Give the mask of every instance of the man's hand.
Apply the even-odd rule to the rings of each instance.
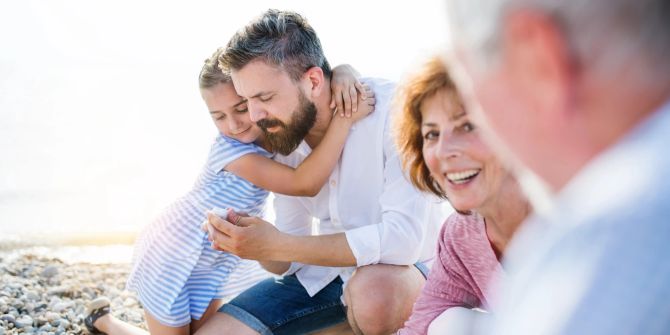
[[[232,211],[229,211],[226,220],[210,212],[207,213],[208,219],[205,226],[212,244],[212,249],[229,252],[245,259],[262,260],[276,260],[278,256],[273,253],[275,245],[280,242],[284,234],[280,232],[271,224],[259,218],[255,217],[242,216]]]

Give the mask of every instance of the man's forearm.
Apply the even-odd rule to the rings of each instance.
[[[341,267],[350,266],[356,266],[356,260],[346,238],[345,233],[337,233],[337,234],[314,236],[297,236],[285,234],[278,244],[278,248],[276,254],[276,261],[293,262],[298,262],[306,264]]]

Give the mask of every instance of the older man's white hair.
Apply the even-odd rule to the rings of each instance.
[[[464,40],[470,48],[476,51],[478,60],[483,66],[490,66],[495,64],[499,43],[501,23],[507,15],[521,9],[532,9],[551,17],[565,34],[573,57],[583,66],[587,66],[595,73],[602,71],[609,71],[630,62],[632,57],[642,61],[649,66],[637,72],[638,79],[646,81],[665,78],[670,71],[670,1],[666,0],[448,0],[452,35],[455,39]]]

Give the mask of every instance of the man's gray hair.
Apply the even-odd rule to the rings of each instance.
[[[499,45],[501,23],[507,14],[519,9],[532,9],[540,11],[553,18],[567,38],[572,55],[584,65],[610,70],[627,62],[633,57],[644,58],[654,77],[667,74],[670,69],[670,1],[666,0],[450,0],[449,14],[454,36],[461,35],[479,53],[479,61],[483,61],[485,66],[495,63]]]
[[[239,70],[252,61],[259,59],[271,65],[278,66],[287,72],[293,81],[297,81],[309,68],[320,67],[329,79],[331,75],[331,68],[324,54],[319,40],[314,30],[304,17],[294,12],[270,9],[236,33],[229,42],[224,53],[219,58],[220,65],[225,71]]]

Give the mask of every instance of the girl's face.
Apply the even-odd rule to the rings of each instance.
[[[227,83],[223,84],[219,84],[213,87],[205,89],[201,89],[201,94],[210,112],[211,117],[220,133],[225,136],[235,139],[243,143],[251,143],[255,141],[262,135],[262,131],[255,123],[250,120],[249,115],[245,101],[237,95],[232,83]]]
[[[452,92],[445,90],[440,90],[435,95],[424,100],[420,107],[422,118],[421,132],[423,137],[423,156],[431,175],[442,188],[454,208],[460,211],[466,211],[480,208],[495,201],[499,194],[504,180],[511,177],[493,154],[491,150],[483,143],[477,130],[470,121],[467,114],[457,98]]]

